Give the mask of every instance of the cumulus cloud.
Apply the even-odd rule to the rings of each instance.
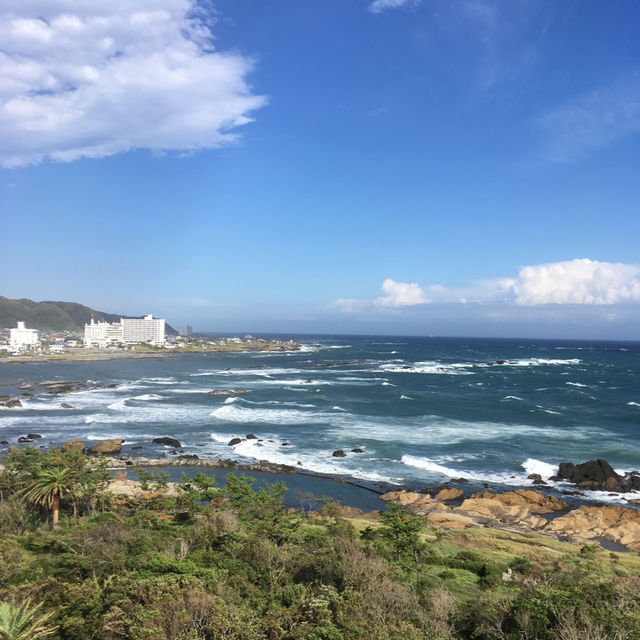
[[[266,104],[266,98],[254,93],[247,80],[253,62],[241,54],[213,50],[210,19],[197,9],[196,0],[94,0],[85,3],[68,0],[6,1],[0,11],[0,164],[6,167],[24,166],[48,159],[67,162],[86,157],[103,157],[135,149],[148,149],[159,152],[173,150],[185,152],[225,145],[237,140],[236,128],[251,121],[250,113]]]
[[[375,14],[378,14],[390,9],[400,8],[407,5],[412,5],[417,4],[418,0],[374,0],[368,7],[369,11]]]
[[[578,304],[605,305],[629,302],[640,302],[640,265],[602,262],[585,259],[574,260],[526,267],[522,268],[511,286],[517,304],[524,305],[555,304]]]
[[[607,146],[627,136],[640,133],[640,74],[636,73],[611,86],[598,89],[555,108],[544,114],[539,120],[539,125],[546,134],[547,142],[546,156],[549,161],[563,163],[577,161],[588,155],[590,151]]]
[[[424,292],[417,283],[411,283],[397,282],[389,278],[382,283],[382,289],[385,296],[378,298],[375,302],[379,305],[385,307],[411,306],[415,305],[428,303],[429,301]]]
[[[379,310],[383,308],[397,308],[428,304],[448,304],[452,303],[469,304],[495,304],[525,306],[560,305],[609,305],[631,303],[640,303],[640,265],[595,261],[586,258],[524,267],[520,269],[516,277],[503,277],[474,281],[464,287],[451,288],[436,284],[422,287],[416,283],[395,282],[392,278],[385,280],[382,285],[384,296],[371,300],[344,298],[335,301],[332,306],[338,310],[347,313]]]

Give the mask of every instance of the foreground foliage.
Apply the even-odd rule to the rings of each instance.
[[[286,488],[278,483],[256,490],[251,478],[229,476],[227,487],[217,489],[208,475],[185,476],[175,496],[168,496],[166,475],[150,471],[141,475],[146,493],[135,499],[110,495],[103,465],[81,456],[27,449],[9,453],[0,483],[0,638],[55,638],[61,640],[305,640],[532,639],[591,640],[640,638],[640,560],[634,555],[607,554],[592,546],[574,547],[546,539],[518,538],[499,532],[440,532],[394,505],[376,522],[340,518],[340,506],[326,502],[319,512],[289,511],[281,504]],[[54,495],[59,488],[60,525],[52,530],[48,524],[51,501],[41,496]]]

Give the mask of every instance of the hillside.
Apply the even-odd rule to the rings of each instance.
[[[95,310],[79,303],[60,301],[46,301],[38,302],[27,299],[21,299],[13,300],[0,296],[0,328],[14,327],[18,321],[25,321],[27,327],[41,330],[62,331],[81,331],[85,323],[89,323],[92,317],[96,321],[116,322],[121,318],[134,318],[143,316],[133,316],[122,314],[113,314]],[[167,334],[173,335],[177,333],[168,323],[166,329]]]

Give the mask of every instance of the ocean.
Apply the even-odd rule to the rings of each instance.
[[[290,465],[300,470],[352,477],[362,482],[418,489],[435,486],[453,478],[467,480],[466,486],[531,487],[530,473],[553,476],[560,462],[605,458],[620,472],[640,469],[640,343],[404,337],[289,336],[305,344],[299,352],[183,354],[164,358],[0,365],[0,395],[20,393],[15,385],[50,380],[118,384],[113,388],[97,387],[65,395],[50,395],[36,385],[33,398],[23,397],[23,408],[0,408],[0,439],[15,444],[18,437],[35,432],[44,436],[36,445],[58,445],[71,438],[81,438],[89,445],[104,438],[124,438],[123,455],[170,456],[169,448],[150,442],[159,435],[177,438],[183,445],[183,453],[253,462],[263,460]],[[621,503],[623,496],[585,493],[585,498]],[[213,389],[245,389],[228,395],[208,393]],[[228,444],[232,438],[244,438],[233,447]],[[344,450],[345,457],[333,457],[336,450]],[[568,486],[554,483],[557,491]]]

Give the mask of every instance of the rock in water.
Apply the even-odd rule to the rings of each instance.
[[[121,446],[124,440],[118,438],[100,441],[89,449],[89,453],[100,454],[104,454],[119,453],[121,450]]]
[[[242,442],[242,439],[237,437],[232,439],[228,442],[228,446],[233,446]]]
[[[346,457],[347,454],[342,450],[337,450],[332,453],[333,457]]]
[[[84,442],[80,439],[73,439],[68,441],[67,441],[62,444],[61,449],[63,452],[72,451],[76,451],[83,452],[85,448]]]
[[[176,448],[181,448],[182,446],[180,442],[176,439],[168,437],[161,437],[152,439],[152,443],[164,445]]]
[[[567,480],[586,489],[613,491],[623,491],[627,489],[623,486],[623,477],[616,473],[609,463],[602,459],[591,460],[581,464],[575,465],[571,463],[560,463],[557,478]]]

